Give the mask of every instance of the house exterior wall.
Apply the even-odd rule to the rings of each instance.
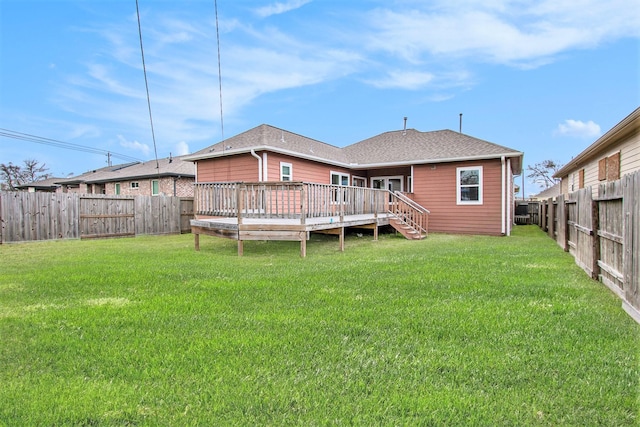
[[[502,234],[502,172],[502,165],[500,159],[490,160],[454,163],[444,163],[432,165],[414,165],[414,192],[413,197],[415,201],[430,210],[429,223],[429,230],[435,232],[498,235]],[[457,193],[456,176],[458,167],[475,167],[482,166],[483,173],[482,186],[482,205],[457,205]],[[508,171],[506,179],[512,175]]]
[[[281,162],[292,164],[292,181],[297,181],[326,184],[331,184],[331,172],[337,172],[349,175],[354,174],[349,169],[325,164],[304,159],[301,159],[276,153],[269,152],[266,157],[267,159],[267,181],[280,181],[280,166]]]
[[[640,170],[640,133],[636,133],[622,143],[608,149],[591,158],[580,167],[573,170],[566,176],[562,178],[561,188],[562,194],[567,194],[576,191],[580,188],[580,171],[584,169],[584,187],[591,186],[593,197],[598,197],[599,185],[607,180],[599,180],[599,161],[620,152],[620,177],[632,172]]]
[[[239,155],[226,157],[200,160],[196,162],[197,178],[197,182],[255,182],[259,181],[258,172],[258,160],[249,154],[241,154]]]

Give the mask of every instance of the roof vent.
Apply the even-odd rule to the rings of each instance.
[[[407,125],[407,118],[405,115],[404,120],[403,136],[404,135],[406,135]]]

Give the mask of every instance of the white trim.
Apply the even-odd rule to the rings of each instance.
[[[288,178],[286,181],[293,181],[293,167],[291,163],[287,162],[282,162],[281,160],[279,169],[280,171],[280,181],[285,181],[283,172],[283,167],[289,167],[289,173]]]
[[[410,174],[410,188],[407,190],[411,193],[414,193],[414,165],[411,165]]]
[[[160,181],[157,179],[152,179],[151,182],[151,194],[152,196],[156,196],[160,195]],[[154,182],[158,183],[157,184],[157,193],[154,193]]]
[[[270,151],[276,153],[283,154],[302,159],[311,160],[331,165],[353,169],[367,169],[379,167],[404,166],[427,164],[433,164],[480,160],[487,160],[498,159],[502,157],[519,157],[524,154],[520,152],[501,153],[471,156],[434,159],[412,160],[393,162],[371,163],[360,164],[356,163],[346,163],[310,155],[290,150],[285,150],[280,148],[267,145],[261,145],[249,148],[221,151],[197,155],[185,156],[182,160],[189,161],[195,161],[221,157],[238,154],[249,153],[251,149],[258,151]]]
[[[354,182],[354,180],[358,179],[364,181],[364,186],[366,189],[367,185],[367,179],[368,178],[359,176],[353,175],[351,177],[351,184],[352,186],[356,186]]]
[[[508,188],[507,195],[507,205],[506,203],[507,211],[506,223],[507,225],[507,236],[511,235],[513,225],[512,212],[512,207],[515,201],[513,177],[511,174],[511,159],[507,159],[506,170],[506,176]]]
[[[456,167],[456,197],[457,205],[483,205],[483,166],[471,166],[467,167]],[[465,171],[466,170],[478,170],[479,172],[478,181],[479,179],[478,188],[478,201],[467,201],[461,200],[461,195],[460,172]]]

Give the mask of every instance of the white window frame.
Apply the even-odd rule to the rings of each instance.
[[[131,181],[133,182],[130,182],[130,187],[131,189],[135,189],[135,190],[139,189],[139,182],[135,181]]]
[[[470,166],[468,167],[458,167],[456,170],[456,191],[457,205],[483,205],[483,166]],[[461,185],[460,176],[462,171],[478,170],[478,184],[470,185]],[[469,187],[475,187],[478,186],[478,200],[462,200],[461,196],[461,192],[462,188]]]
[[[280,162],[280,181],[286,181],[288,182],[293,181],[293,167],[291,163],[285,162]],[[285,175],[283,170],[284,166],[289,168],[289,174]],[[286,176],[289,179],[285,179]]]
[[[331,185],[345,186],[349,186],[350,180],[350,175],[343,172],[330,171],[330,181]],[[346,200],[347,194],[345,193],[341,202],[339,200],[338,193],[338,189],[333,189],[334,194],[333,194],[331,203],[336,204],[342,203],[346,205]],[[337,176],[339,184],[333,184],[333,176]],[[342,183],[345,178],[347,183],[346,185]]]
[[[353,175],[351,178],[351,185],[353,186],[357,186],[356,183],[357,179],[358,180],[364,183],[363,187],[367,188],[367,178],[359,176]]]
[[[160,193],[160,181],[158,180],[151,180],[151,190],[152,196],[158,196]],[[154,182],[157,183],[157,191],[155,194],[154,191]]]
[[[338,175],[339,179],[339,184],[337,184],[343,186],[342,181],[343,183],[343,178],[346,178],[346,182],[347,182],[346,186],[348,186],[350,181],[350,175],[344,172],[330,171],[330,179],[331,185],[337,185],[333,183],[333,177]]]

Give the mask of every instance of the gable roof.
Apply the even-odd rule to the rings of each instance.
[[[592,144],[556,172],[552,177],[557,178],[565,177],[574,170],[578,169],[603,152],[610,149],[616,145],[625,141],[631,135],[640,131],[640,106],[603,135]]]
[[[450,130],[423,132],[412,129],[386,132],[345,147],[341,148],[268,125],[263,124],[185,157],[186,161],[194,161],[257,151],[266,150],[354,169],[432,163],[499,158],[503,156],[515,159],[511,166],[514,172],[520,173],[523,153],[512,149]]]
[[[178,156],[178,157],[158,159],[158,163],[154,160],[143,162],[128,163],[110,166],[90,171],[75,177],[60,180],[55,182],[61,184],[96,183],[123,181],[148,178],[161,177],[195,177],[195,173],[193,164],[183,160],[184,156]]]

